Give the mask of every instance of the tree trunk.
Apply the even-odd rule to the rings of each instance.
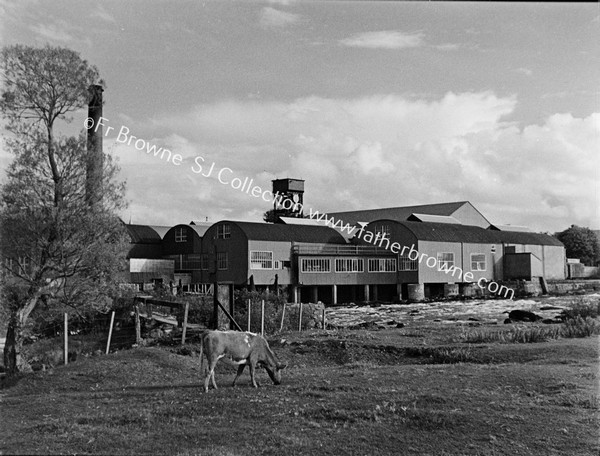
[[[29,299],[24,307],[20,309],[12,311],[9,322],[7,332],[4,350],[4,363],[8,377],[21,372],[27,372],[31,371],[31,367],[22,355],[22,350],[24,339],[23,329],[28,318],[31,313],[36,306],[38,301],[38,296],[37,294]]]

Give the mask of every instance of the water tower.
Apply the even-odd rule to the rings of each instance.
[[[274,195],[280,195],[274,199],[274,217],[290,217],[303,218],[303,209],[304,180],[298,179],[284,178],[286,179],[277,179],[272,181],[273,186],[272,187]]]

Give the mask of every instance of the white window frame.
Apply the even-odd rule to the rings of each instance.
[[[335,258],[335,273],[355,273],[364,272],[364,260],[361,258]]]
[[[418,261],[419,260],[415,259],[414,260],[409,258],[408,254],[404,255],[402,255],[398,257],[398,271],[404,272],[409,271],[418,271]]]
[[[226,252],[217,252],[216,257],[217,266],[217,270],[228,270],[228,253]],[[224,263],[224,268],[223,266]]]
[[[279,260],[275,260],[273,263],[273,269],[279,270],[277,269],[282,269],[282,262]]]
[[[274,269],[273,255],[273,251],[262,251],[256,250],[254,251],[250,251],[250,269],[257,270],[270,270]],[[256,257],[253,259],[253,255]]]
[[[474,271],[486,271],[487,269],[487,259],[485,254],[483,253],[471,253],[470,257],[471,259],[471,270]],[[479,260],[475,261],[473,257],[478,256],[483,258],[483,260]]]
[[[231,236],[231,229],[230,224],[226,223],[224,223],[217,226],[217,238],[220,239],[229,239]]]
[[[381,273],[381,272],[386,273],[392,273],[397,271],[397,266],[395,258],[368,258],[368,272]]]
[[[328,258],[301,258],[301,273],[331,273],[331,260]]]
[[[187,228],[183,227],[179,227],[175,229],[175,241],[176,243],[187,242]]]
[[[454,268],[455,262],[454,252],[437,252],[437,261],[438,271],[445,272],[450,271]],[[451,259],[444,259],[445,255],[451,256]],[[449,265],[444,267],[443,265]]]

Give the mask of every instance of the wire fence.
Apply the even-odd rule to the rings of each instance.
[[[121,302],[119,306],[110,312],[83,316],[79,314],[66,312],[58,319],[56,315],[51,319],[37,324],[35,336],[28,339],[23,352],[34,369],[41,369],[69,363],[83,357],[104,354],[131,347],[161,341],[173,344],[197,343],[201,334],[207,328],[213,328],[215,324],[215,304],[212,296],[192,296],[174,301],[163,301],[147,297]],[[242,330],[268,336],[284,331],[297,331],[326,327],[326,312],[323,304],[291,304],[249,299],[244,302],[236,301],[231,315]]]

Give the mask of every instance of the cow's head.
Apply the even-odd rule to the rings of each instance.
[[[265,369],[267,372],[269,376],[275,385],[279,385],[281,382],[281,370],[282,370],[288,365],[280,363],[276,363],[275,365],[264,365]]]

